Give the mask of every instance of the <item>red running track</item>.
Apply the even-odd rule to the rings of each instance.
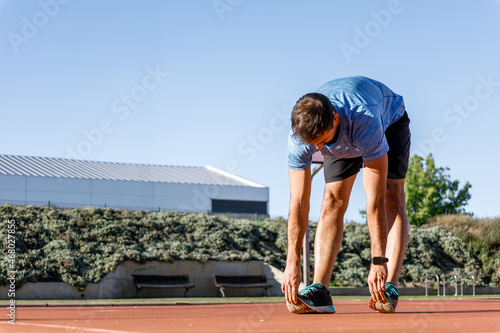
[[[367,301],[343,301],[333,302],[338,313],[329,315],[319,314],[298,315],[289,313],[284,303],[194,305],[142,306],[54,307],[16,307],[16,326],[8,324],[7,309],[2,307],[0,322],[0,332],[52,332],[93,332],[98,333],[167,332],[325,332],[339,331],[360,332],[440,332],[500,332],[500,299],[458,299],[456,300],[401,300],[398,305],[398,312],[394,314],[379,314],[367,308]]]

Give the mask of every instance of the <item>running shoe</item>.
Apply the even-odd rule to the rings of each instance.
[[[319,283],[315,283],[300,291],[297,297],[298,299],[298,304],[292,304],[287,302],[287,306],[290,312],[299,314],[310,313],[335,313],[332,301],[330,292],[326,287]]]
[[[396,286],[389,282],[386,282],[386,291],[384,292],[386,299],[384,302],[380,302],[376,301],[373,297],[370,298],[368,307],[381,313],[395,313],[395,310],[398,303],[399,294]]]

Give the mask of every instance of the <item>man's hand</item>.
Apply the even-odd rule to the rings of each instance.
[[[379,302],[384,302],[386,299],[384,293],[385,289],[385,285],[387,278],[387,264],[381,265],[376,265],[372,264],[368,278],[368,283],[370,292],[374,299]]]
[[[286,297],[286,301],[293,304],[297,304],[297,296],[302,274],[301,271],[300,263],[295,264],[287,264],[286,268],[284,272],[283,279],[282,290]]]
[[[371,257],[385,257],[385,253],[387,242],[387,236],[388,232],[387,227],[386,204],[385,198],[386,194],[388,161],[387,154],[373,161],[364,162],[363,175],[363,183],[367,197],[367,221],[369,229],[371,241]],[[371,294],[377,302],[385,302],[385,283],[387,279],[387,265],[373,265],[372,263],[368,279],[368,283]]]
[[[302,243],[308,223],[309,204],[311,189],[311,167],[304,170],[296,170],[289,168],[290,192],[290,211],[287,230],[288,247],[287,256],[287,265],[283,277],[282,290],[286,297],[287,303],[298,304],[297,295],[302,276],[300,262]]]

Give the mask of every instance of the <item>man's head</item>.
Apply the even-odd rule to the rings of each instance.
[[[291,118],[292,124],[292,128],[295,134],[299,135],[305,142],[314,143],[326,132],[332,130],[334,123],[334,118],[335,110],[329,99],[324,95],[317,93],[310,93],[301,97],[297,102],[293,109]]]

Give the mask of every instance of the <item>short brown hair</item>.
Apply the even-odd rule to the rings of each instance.
[[[333,117],[335,110],[330,100],[324,95],[317,93],[310,93],[301,97],[297,102],[293,109],[291,117],[292,124],[292,128],[295,134],[299,135],[304,141],[309,142],[313,141],[323,134],[323,132],[333,127]]]

